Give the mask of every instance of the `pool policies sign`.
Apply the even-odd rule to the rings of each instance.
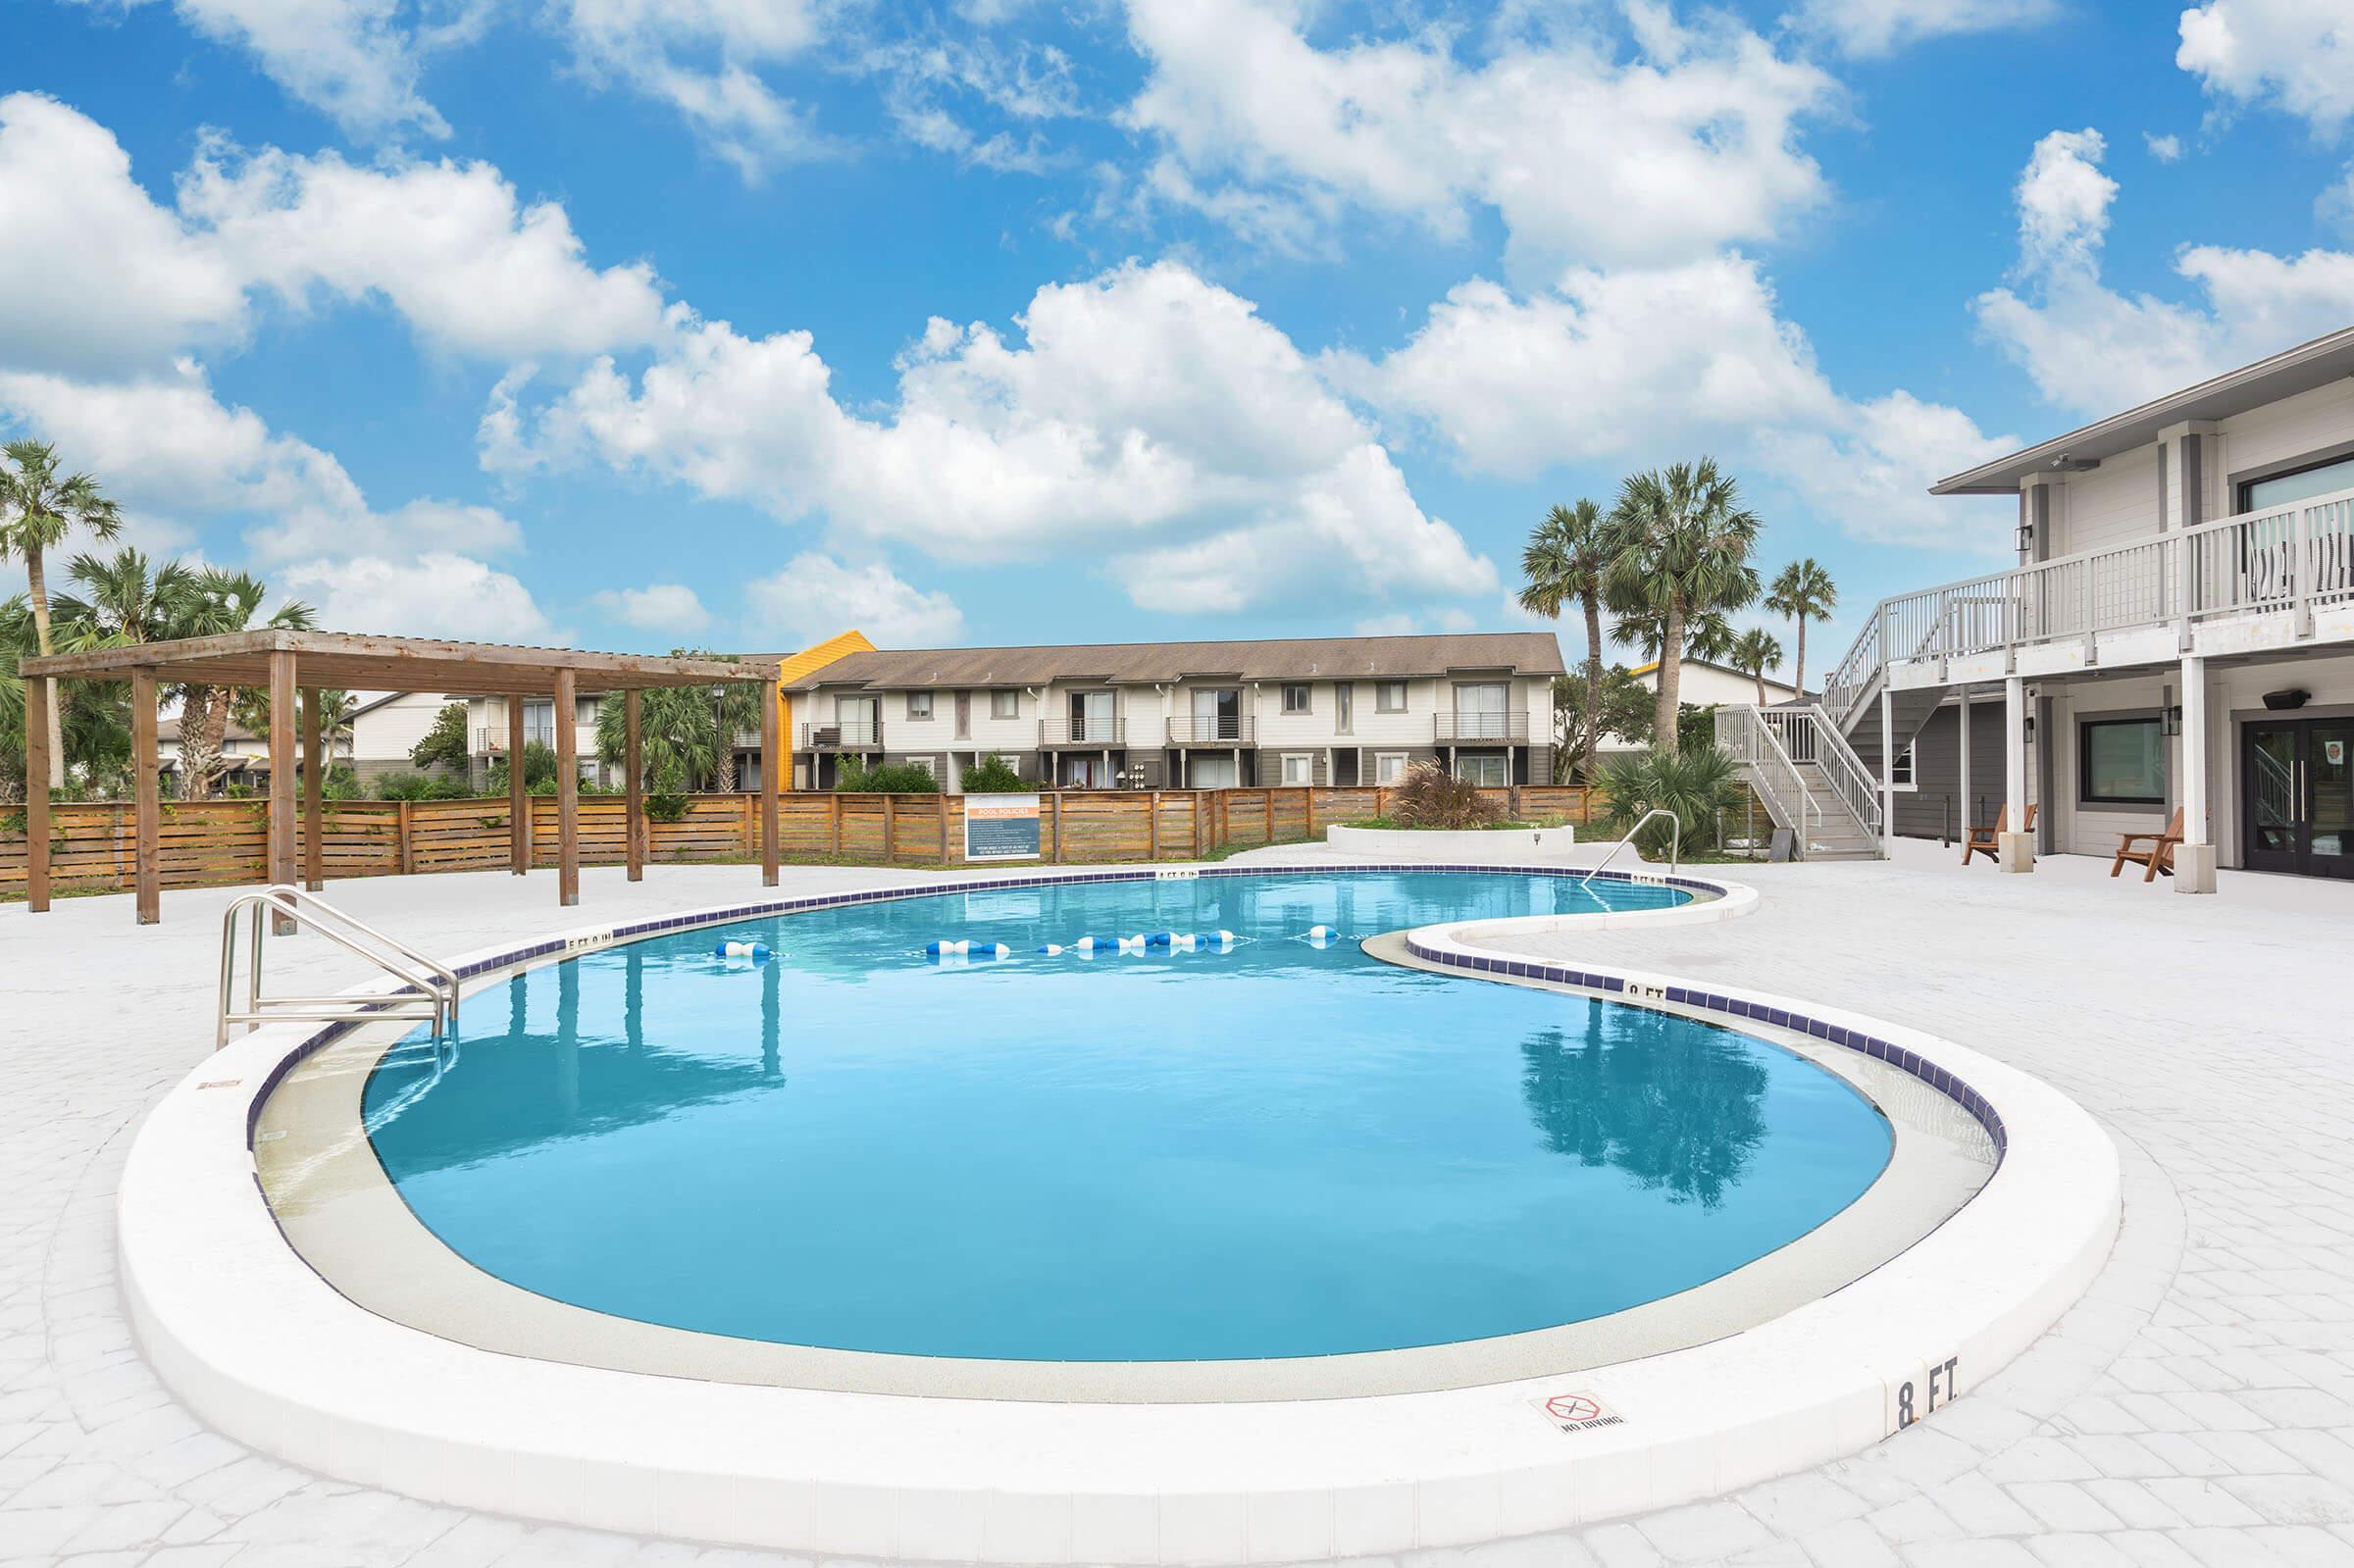
[[[968,794],[963,799],[964,860],[974,862],[1037,859],[1041,857],[1040,797],[1037,793],[1009,793],[1001,794]]]

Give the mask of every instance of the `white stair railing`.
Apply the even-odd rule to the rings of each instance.
[[[1795,763],[1817,765],[1832,792],[1870,836],[1879,837],[1883,815],[1883,799],[1878,783],[1819,704],[1761,711],[1763,719]]]
[[[1750,781],[1775,819],[1794,832],[1802,853],[1821,813],[1795,763],[1758,708],[1746,705],[1718,706],[1714,714],[1717,746],[1748,773]]]
[[[432,1023],[435,1039],[456,1028],[460,980],[452,970],[362,922],[315,895],[290,885],[277,885],[235,896],[224,912],[216,1048],[227,1045],[232,1025],[255,1027],[274,1021],[413,1020]],[[407,990],[389,993],[311,996],[262,994],[264,944],[271,915],[283,916],[407,985]],[[243,1008],[233,1005],[239,915],[251,912]]]

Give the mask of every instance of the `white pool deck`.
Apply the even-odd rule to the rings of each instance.
[[[2354,1011],[2344,999],[2354,888],[2225,873],[2212,899],[2105,878],[2105,863],[2060,858],[2020,879],[1908,843],[1896,863],[1737,869],[1766,894],[1758,914],[1717,925],[1585,935],[1560,952],[1832,1002],[1928,1029],[2039,1074],[2093,1111],[2124,1151],[2126,1216],[2116,1254],[2081,1305],[2013,1367],[1933,1418],[1854,1458],[1726,1497],[1579,1533],[1409,1558],[1416,1564],[1748,1563],[1851,1564],[2354,1563]],[[68,900],[45,918],[0,909],[0,1562],[261,1564],[750,1563],[793,1559],[533,1526],[322,1481],[205,1432],[149,1374],[129,1340],[117,1290],[113,1238],[115,1180],[142,1110],[205,1055],[222,891],[166,894],[162,927],[134,928],[126,897]],[[560,926],[551,877],[493,874],[341,883],[329,895],[403,936],[433,930],[452,952]],[[731,868],[656,868],[635,888],[614,872],[585,873],[582,916],[630,918],[753,895],[756,874]],[[869,870],[787,870],[788,893],[878,885],[891,876]],[[273,964],[341,984],[359,975],[297,941],[276,947]]]

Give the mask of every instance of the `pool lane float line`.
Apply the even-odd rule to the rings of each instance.
[[[762,963],[773,956],[773,950],[765,942],[735,940],[723,940],[713,947],[713,956],[720,958],[748,958]]]
[[[924,954],[935,959],[955,958],[977,958],[996,959],[1010,956],[1010,946],[1000,942],[974,941],[967,939],[941,939],[928,943],[923,949]]]

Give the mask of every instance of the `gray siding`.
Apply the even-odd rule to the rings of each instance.
[[[1944,706],[1935,711],[1914,741],[1917,788],[1895,794],[1896,832],[1903,836],[1936,838],[1948,833],[1958,839],[1964,825],[1990,826],[2002,804],[2004,761],[2003,703],[1999,698],[1977,700],[1971,704],[1971,777],[1966,800],[1959,776],[1960,707]]]

